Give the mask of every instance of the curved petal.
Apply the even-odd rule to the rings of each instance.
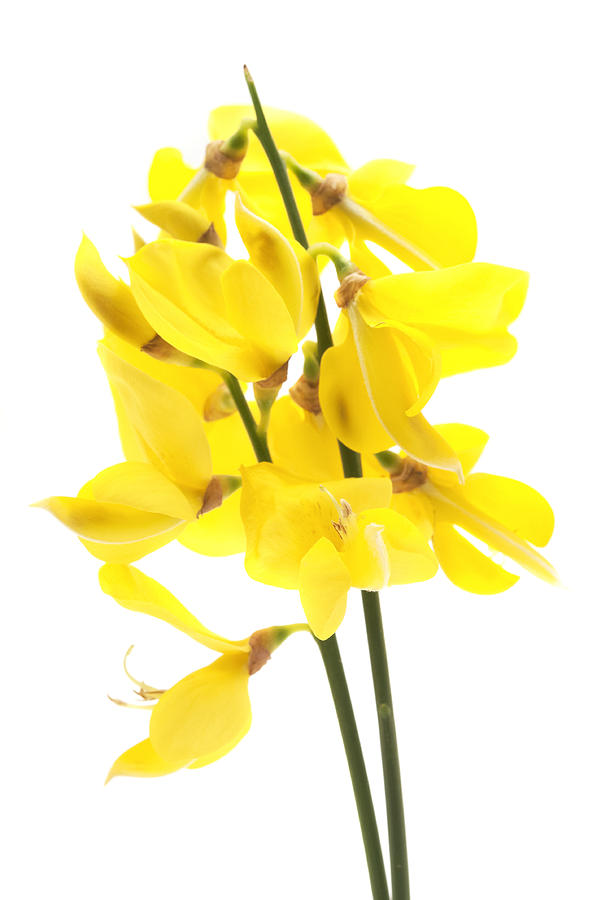
[[[459,423],[449,423],[434,426],[436,430],[447,442],[451,446],[461,463],[463,475],[467,476],[480,457],[489,439],[488,434],[479,428]]]
[[[348,180],[350,195],[358,202],[373,204],[383,198],[388,189],[395,185],[402,185],[406,183],[414,171],[415,166],[398,161],[389,159],[378,159],[370,161],[351,173]]]
[[[226,754],[245,736],[251,724],[251,712],[248,691],[248,655],[244,653],[231,653],[223,656],[210,665],[191,674],[176,684],[162,696],[152,711],[150,726],[150,740],[157,753],[167,761],[184,765],[193,762],[195,766],[207,764]]]
[[[291,315],[282,298],[265,276],[247,261],[237,260],[231,264],[222,277],[222,286],[224,294],[226,319],[247,343],[251,350],[246,369],[233,371],[244,380],[255,381],[266,378],[283,365],[297,349],[297,338]]]
[[[197,170],[187,165],[183,160],[181,152],[175,148],[168,147],[159,149],[155,154],[150,167],[148,179],[149,194],[153,202],[176,200],[193,177]]]
[[[148,460],[174,482],[200,491],[204,490],[211,476],[212,471],[209,445],[200,416],[191,402],[184,395],[125,361],[101,343],[98,348],[99,355],[112,387],[117,392],[122,404],[122,408],[143,444]]]
[[[222,288],[222,275],[233,262],[219,247],[165,239],[146,245],[127,261],[131,277],[131,287],[138,305],[157,332],[167,341],[184,352],[213,365],[233,371],[233,367],[230,363],[246,354],[246,341],[226,319],[224,294]]]
[[[196,210],[187,204],[179,201],[172,200],[135,206],[136,211],[148,221],[157,226],[174,238],[189,241],[198,241],[208,230],[211,224],[209,219],[202,211]]]
[[[429,480],[420,488],[432,501],[436,511],[436,521],[453,523],[485,543],[490,547],[507,556],[522,567],[551,584],[558,584],[558,577],[552,565],[536,551],[534,547],[505,525],[469,502],[462,488],[437,487]]]
[[[405,516],[392,509],[365,510],[359,517],[359,523],[370,528],[372,524],[382,527],[381,536],[387,549],[390,568],[387,584],[406,584],[427,580],[436,574],[438,567],[437,560],[428,545],[428,538]]]
[[[415,491],[403,492],[392,495],[391,508],[401,515],[409,519],[423,535],[428,542],[432,537],[434,525],[434,513],[433,506],[421,491],[413,490]]]
[[[479,334],[500,327],[504,328],[520,313],[528,286],[528,272],[486,263],[469,263],[431,271],[397,274],[367,282],[361,290],[360,296],[366,297],[382,318],[419,327],[443,328]]]
[[[351,329],[343,343],[326,351],[321,361],[320,400],[324,415],[331,429],[342,442],[360,453],[375,453],[397,444],[418,461],[438,468],[459,471],[459,464],[450,447],[421,414],[407,416],[405,412],[417,402],[417,393],[409,379],[409,372],[403,348],[397,341],[392,329],[386,328],[373,329],[366,325],[356,310],[350,308]]]
[[[208,513],[189,523],[179,537],[179,541],[187,548],[202,555],[215,556],[226,556],[244,552],[246,548],[246,539],[240,512],[241,491],[237,491],[223,501],[222,505],[212,510]]]
[[[461,194],[449,188],[435,187],[420,190],[401,184],[390,184],[382,194],[370,197],[367,190],[355,193],[349,178],[349,196],[342,203],[342,209],[352,220],[358,237],[363,240],[370,240],[385,248],[415,270],[452,266],[470,261],[475,254],[477,235],[475,216],[469,204]]]
[[[124,608],[152,616],[166,622],[189,636],[204,646],[219,653],[249,651],[248,641],[230,641],[213,632],[200,623],[166,588],[134,567],[125,565],[107,564],[100,568],[99,575],[100,586],[105,593],[111,596]]]
[[[469,476],[461,490],[467,501],[488,515],[502,523],[514,533],[540,547],[545,546],[551,538],[554,526],[554,514],[549,504],[541,494],[525,483],[506,477],[480,473],[476,473]]]
[[[351,584],[350,575],[343,561],[342,556],[328,539],[322,536],[310,549],[303,558],[300,564],[298,583],[302,605],[310,627],[318,640],[327,640],[337,630],[345,615],[348,591]]]
[[[146,739],[130,748],[118,757],[109,771],[105,784],[118,776],[147,777],[155,777],[170,774],[182,768],[184,764],[165,762],[156,752],[150,740]]]
[[[131,290],[123,281],[114,277],[104,266],[97,250],[84,234],[75,258],[75,276],[82,295],[89,307],[105,326],[125,340],[138,347],[143,346],[155,336],[155,329],[148,323],[138,306]]]
[[[441,373],[443,377],[504,364],[511,360],[516,353],[518,344],[516,338],[503,328],[495,329],[481,334],[477,333],[431,327],[427,327],[426,332],[436,346],[441,358]]]
[[[326,481],[330,479],[341,479],[343,474],[341,461],[337,441],[327,425],[322,415],[314,415],[301,408],[287,395],[276,400],[272,409],[268,433],[268,440],[273,459],[276,464],[306,481]]]
[[[433,545],[442,569],[449,579],[458,587],[469,592],[481,594],[495,594],[506,590],[518,581],[519,577],[507,571],[487,557],[457,532],[454,527],[446,523],[440,523],[436,527],[433,539]]]

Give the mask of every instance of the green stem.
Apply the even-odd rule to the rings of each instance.
[[[375,900],[389,900],[388,888],[375,813],[364,759],[348,686],[335,634],[325,642],[315,639],[319,647],[330,686],[345,750],[357,808],[369,873],[372,895]]]
[[[281,194],[294,237],[307,250],[309,244],[296,202],[286,167],[279,153],[266,120],[254,82],[245,66],[245,77],[256,115],[256,123],[254,131],[262,146],[269,161]],[[320,291],[315,323],[318,344],[320,348],[326,349],[332,345],[332,337],[322,292]]]
[[[390,870],[393,900],[409,900],[410,894],[406,837],[402,790],[397,741],[389,671],[379,595],[377,591],[362,591],[363,606],[371,664],[377,710],[384,779],[390,851]]]
[[[227,371],[221,370],[220,375],[227,386],[238,410],[252,445],[258,461],[263,462],[271,462],[272,460],[267,441],[266,435],[260,431],[250,409],[237,378]]]
[[[377,823],[366,769],[348,687],[336,638],[334,636],[325,642],[317,641],[323,660],[335,705],[352,781],[369,872],[373,897],[377,900],[389,898]],[[253,79],[245,65],[245,77],[256,114],[256,124],[254,131],[268,158],[284,203],[294,237],[307,250],[309,246],[308,241],[284,163],[281,158],[268,126]],[[327,349],[333,346],[333,342],[323,295],[320,291],[315,323],[319,360]],[[362,471],[360,455],[338,441],[345,477],[361,477]]]

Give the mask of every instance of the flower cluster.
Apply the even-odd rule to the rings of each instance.
[[[150,202],[136,208],[160,233],[148,244],[136,235],[127,284],[111,274],[86,236],[76,254],[75,273],[83,297],[105,328],[98,352],[112,392],[125,460],[95,475],[75,496],[55,496],[39,503],[75,533],[88,551],[101,561],[100,586],[122,606],[162,619],[220,656],[165,691],[133,679],[143,704],[152,711],[148,737],[119,757],[109,775],[153,776],[204,765],[226,754],[250,728],[248,681],[289,634],[310,629],[319,641],[327,641],[343,623],[350,587],[370,591],[434,578],[439,567],[460,588],[486,595],[511,588],[521,568],[554,583],[555,570],[537,551],[549,541],[554,517],[544,497],[523,483],[501,476],[472,472],[488,436],[469,424],[430,424],[423,410],[442,377],[506,363],[517,350],[510,328],[523,306],[529,278],[517,269],[475,261],[476,221],[469,203],[448,187],[413,188],[407,184],[412,166],[381,158],[352,171],[329,136],[307,118],[274,109],[265,110],[285,177],[289,178],[307,240],[297,237],[267,155],[256,135],[251,107],[226,106],[211,113],[205,161],[197,171],[187,165],[178,150],[166,148],[156,153],[149,175]],[[231,641],[208,630],[162,586],[131,565],[175,539],[196,553],[218,556],[244,553],[247,575],[260,582],[299,592],[307,624],[277,625]],[[326,310],[318,276],[330,259],[339,275],[334,307]],[[302,348],[304,374],[286,391],[288,360]],[[236,259],[225,250],[230,229],[236,231],[247,253]],[[395,256],[397,275],[381,260]],[[327,315],[337,316],[330,333]]]

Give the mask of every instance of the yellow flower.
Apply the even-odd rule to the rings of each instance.
[[[181,393],[131,365],[100,344],[100,354],[110,377],[110,381],[128,421],[128,441],[137,448],[134,459],[111,467],[101,472],[84,486],[77,497],[53,497],[35,504],[47,509],[80,537],[85,547],[95,556],[105,561],[124,563],[136,560],[180,536],[188,523],[193,522],[201,511],[206,511],[235,485],[234,480],[213,480],[210,449],[201,418],[192,403]]]
[[[534,547],[545,547],[551,536],[554,524],[553,512],[545,499],[534,489],[517,480],[484,473],[470,473],[489,437],[479,429],[459,424],[436,426],[438,431],[457,452],[466,478],[460,485],[455,477],[441,470],[423,467],[407,457],[401,457],[392,478],[394,493],[391,508],[405,515],[430,537],[440,565],[450,580],[462,589],[481,594],[498,593],[512,586],[520,577],[503,568],[461,534],[462,531],[527,570],[550,583],[557,583],[557,575],[551,564],[540,555]]]
[[[425,580],[436,574],[437,563],[424,538],[408,519],[390,509],[391,487],[386,478],[359,478],[328,482],[323,485],[303,481],[271,464],[262,463],[243,470],[241,512],[247,537],[246,570],[254,580],[289,589],[299,589],[302,604],[311,629],[318,638],[325,640],[335,632],[344,617],[348,588],[377,590],[388,585]]]
[[[472,260],[475,253],[477,233],[474,213],[465,198],[454,190],[444,187],[415,189],[405,184],[415,168],[405,163],[386,159],[374,160],[352,171],[329,136],[316,124],[302,116],[281,110],[266,108],[265,113],[277,148],[290,156],[289,171],[294,185],[296,172],[313,197],[310,204],[304,191],[294,191],[311,244],[325,241],[340,246],[348,238],[353,258],[368,253],[363,241],[372,241],[394,254],[412,268],[417,270],[455,265]],[[236,180],[255,210],[286,232],[288,224],[267,159],[256,138],[251,134],[248,151]],[[209,129],[212,138],[225,138],[235,130],[241,120],[253,116],[249,106],[223,106],[210,114]]]
[[[248,690],[248,678],[263,666],[283,640],[295,631],[308,630],[306,625],[277,626],[256,632],[245,640],[231,641],[207,629],[163,586],[133,567],[108,563],[100,569],[100,584],[103,590],[125,608],[147,614],[162,620],[183,632],[204,646],[221,654],[213,663],[192,673],[166,691],[153,688],[143,682],[136,682],[139,695],[145,700],[158,702],[146,708],[151,709],[149,737],[126,751],[116,760],[108,775],[107,781],[118,775],[150,777],[168,774],[184,767],[197,768],[215,761],[233,749],[248,731],[251,723],[251,711]]]
[[[129,370],[122,366],[123,362],[168,386],[185,397],[193,406],[200,419],[209,443],[213,472],[238,476],[240,467],[254,463],[254,453],[241,419],[232,406],[228,407],[229,414],[215,418],[222,396],[226,399],[225,387],[219,375],[211,370],[177,366],[161,362],[134,348],[108,333],[102,343],[110,352],[100,349],[100,356],[111,384],[121,442],[125,458],[130,461],[148,462],[147,448],[133,424],[118,389],[119,378]],[[240,515],[240,491],[234,491],[207,515],[202,515],[187,524],[177,537],[181,543],[193,551],[207,555],[220,556],[243,552],[245,548],[245,537]],[[251,403],[252,412],[256,412],[255,404]]]
[[[458,471],[458,461],[446,441],[434,430],[420,412],[442,376],[505,362],[515,353],[516,343],[506,326],[517,317],[523,304],[528,281],[527,273],[495,265],[471,263],[434,271],[411,273],[371,279],[356,271],[344,278],[335,297],[342,312],[335,334],[335,346],[326,351],[321,362],[320,400],[323,413],[334,434],[346,445],[361,453],[378,452],[396,444],[417,460],[439,468]]]
[[[233,260],[220,248],[207,244],[170,240],[160,240],[144,246],[128,261],[133,295],[143,314],[163,339],[183,352],[227,371],[246,381],[257,381],[267,378],[284,364],[297,348],[297,341],[305,335],[314,321],[319,291],[316,264],[296,242],[289,241],[270,225],[251,213],[237,199],[236,222],[251,260]]]

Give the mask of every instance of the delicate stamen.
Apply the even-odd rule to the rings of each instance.
[[[120,699],[107,695],[109,700],[116,705],[121,707],[133,709],[150,710],[157,704],[155,703],[136,704],[124,701]]]
[[[163,689],[158,689],[149,685],[146,683],[135,678],[129,671],[127,665],[127,660],[135,645],[131,645],[125,654],[123,661],[123,666],[125,673],[132,683],[136,685],[138,689],[136,692],[142,699],[154,699],[165,692]]]
[[[346,524],[353,514],[350,504],[343,498],[338,502],[331,492],[324,486],[320,484],[320,490],[326,494],[331,500],[338,513],[339,520],[331,522],[332,527],[341,538],[345,537],[348,531]]]

